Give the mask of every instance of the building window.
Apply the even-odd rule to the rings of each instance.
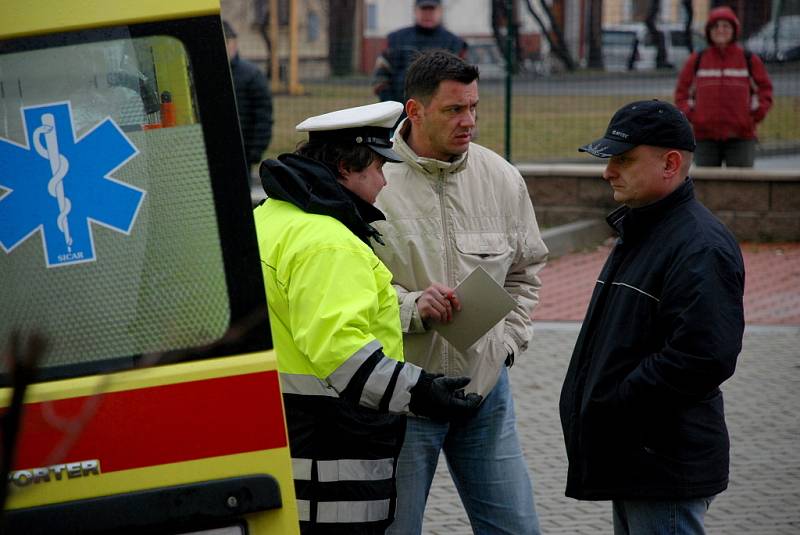
[[[307,32],[307,38],[308,42],[314,42],[318,40],[320,36],[320,18],[317,12],[313,11],[308,11]]]
[[[366,18],[366,22],[367,30],[377,30],[378,24],[378,6],[375,4],[367,4]]]

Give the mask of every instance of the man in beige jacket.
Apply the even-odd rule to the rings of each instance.
[[[406,359],[434,373],[471,376],[467,389],[485,396],[477,415],[469,419],[442,423],[410,416],[397,471],[398,506],[395,521],[386,533],[407,535],[421,532],[424,509],[440,451],[444,451],[453,479],[476,534],[539,534],[530,479],[516,433],[514,411],[507,370],[527,346],[532,333],[530,315],[538,300],[540,281],[537,275],[547,257],[524,181],[516,169],[492,151],[472,143],[478,100],[478,69],[446,51],[432,51],[421,54],[410,67],[406,75],[407,119],[398,126],[393,146],[404,162],[383,166],[388,184],[377,204],[388,220],[374,223],[385,239],[385,246],[376,245],[375,252],[391,271],[399,301]],[[516,300],[516,308],[465,351],[459,351],[431,328],[437,323],[449,323],[462,307],[453,289],[479,265]]]

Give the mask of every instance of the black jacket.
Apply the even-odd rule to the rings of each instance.
[[[607,219],[620,236],[598,279],[561,391],[560,412],[569,463],[566,495],[580,499],[629,499],[642,498],[683,499],[713,496],[726,488],[728,483],[729,443],[719,385],[733,374],[741,345],[744,325],[743,310],[744,266],[738,244],[725,226],[694,198],[691,178],[661,201],[638,209],[618,208]]]
[[[333,171],[322,163],[313,159],[291,153],[279,155],[277,160],[263,160],[260,169],[262,185],[267,197],[289,202],[305,212],[330,216],[340,221],[361,240],[372,248],[371,238],[383,245],[381,235],[370,223],[379,220],[385,220],[385,215],[378,209],[339,184]]]
[[[434,49],[443,49],[460,56],[465,52],[467,45],[465,41],[440,25],[435,28],[428,29],[415,25],[398,30],[389,34],[387,38],[387,47],[381,55],[374,76],[376,82],[387,82],[386,87],[377,94],[381,101],[395,101],[404,103],[404,86],[405,74],[410,64],[420,51]]]
[[[235,93],[239,119],[248,165],[261,163],[263,152],[268,148],[272,136],[273,116],[273,106],[271,90],[265,76],[257,66],[250,62],[240,58],[238,54],[230,61],[230,64]]]

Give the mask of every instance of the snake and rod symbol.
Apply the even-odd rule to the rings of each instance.
[[[46,113],[41,116],[42,125],[35,129],[33,135],[33,142],[37,153],[43,158],[49,160],[52,175],[48,183],[48,193],[57,199],[59,211],[57,222],[58,229],[63,233],[68,250],[71,252],[72,239],[70,235],[67,217],[71,209],[71,203],[64,193],[63,180],[69,169],[69,163],[65,156],[59,153],[54,114]],[[42,142],[42,136],[44,140],[44,146]]]

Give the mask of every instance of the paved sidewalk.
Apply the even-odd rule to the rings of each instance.
[[[777,325],[800,325],[800,243],[766,244],[746,244],[741,245],[746,271],[745,297],[746,324]],[[535,320],[556,321],[568,320],[582,321],[596,280],[611,248],[610,242],[591,251],[570,254],[550,261],[541,274],[543,286],[540,295],[540,303],[534,312]]]
[[[728,490],[715,499],[706,519],[708,535],[753,534],[763,535],[800,533],[800,355],[800,244],[742,246],[748,271],[745,300],[747,329],[735,376],[723,385],[732,447],[731,483]],[[543,272],[542,303],[536,313],[534,341],[528,351],[518,358],[511,375],[515,398],[519,432],[534,485],[543,534],[599,535],[612,533],[610,502],[581,502],[565,497],[566,459],[558,414],[558,395],[591,289],[608,252],[607,246],[594,251],[569,255],[552,261]],[[471,533],[468,520],[442,460],[430,494],[423,531],[427,535],[466,535]]]

